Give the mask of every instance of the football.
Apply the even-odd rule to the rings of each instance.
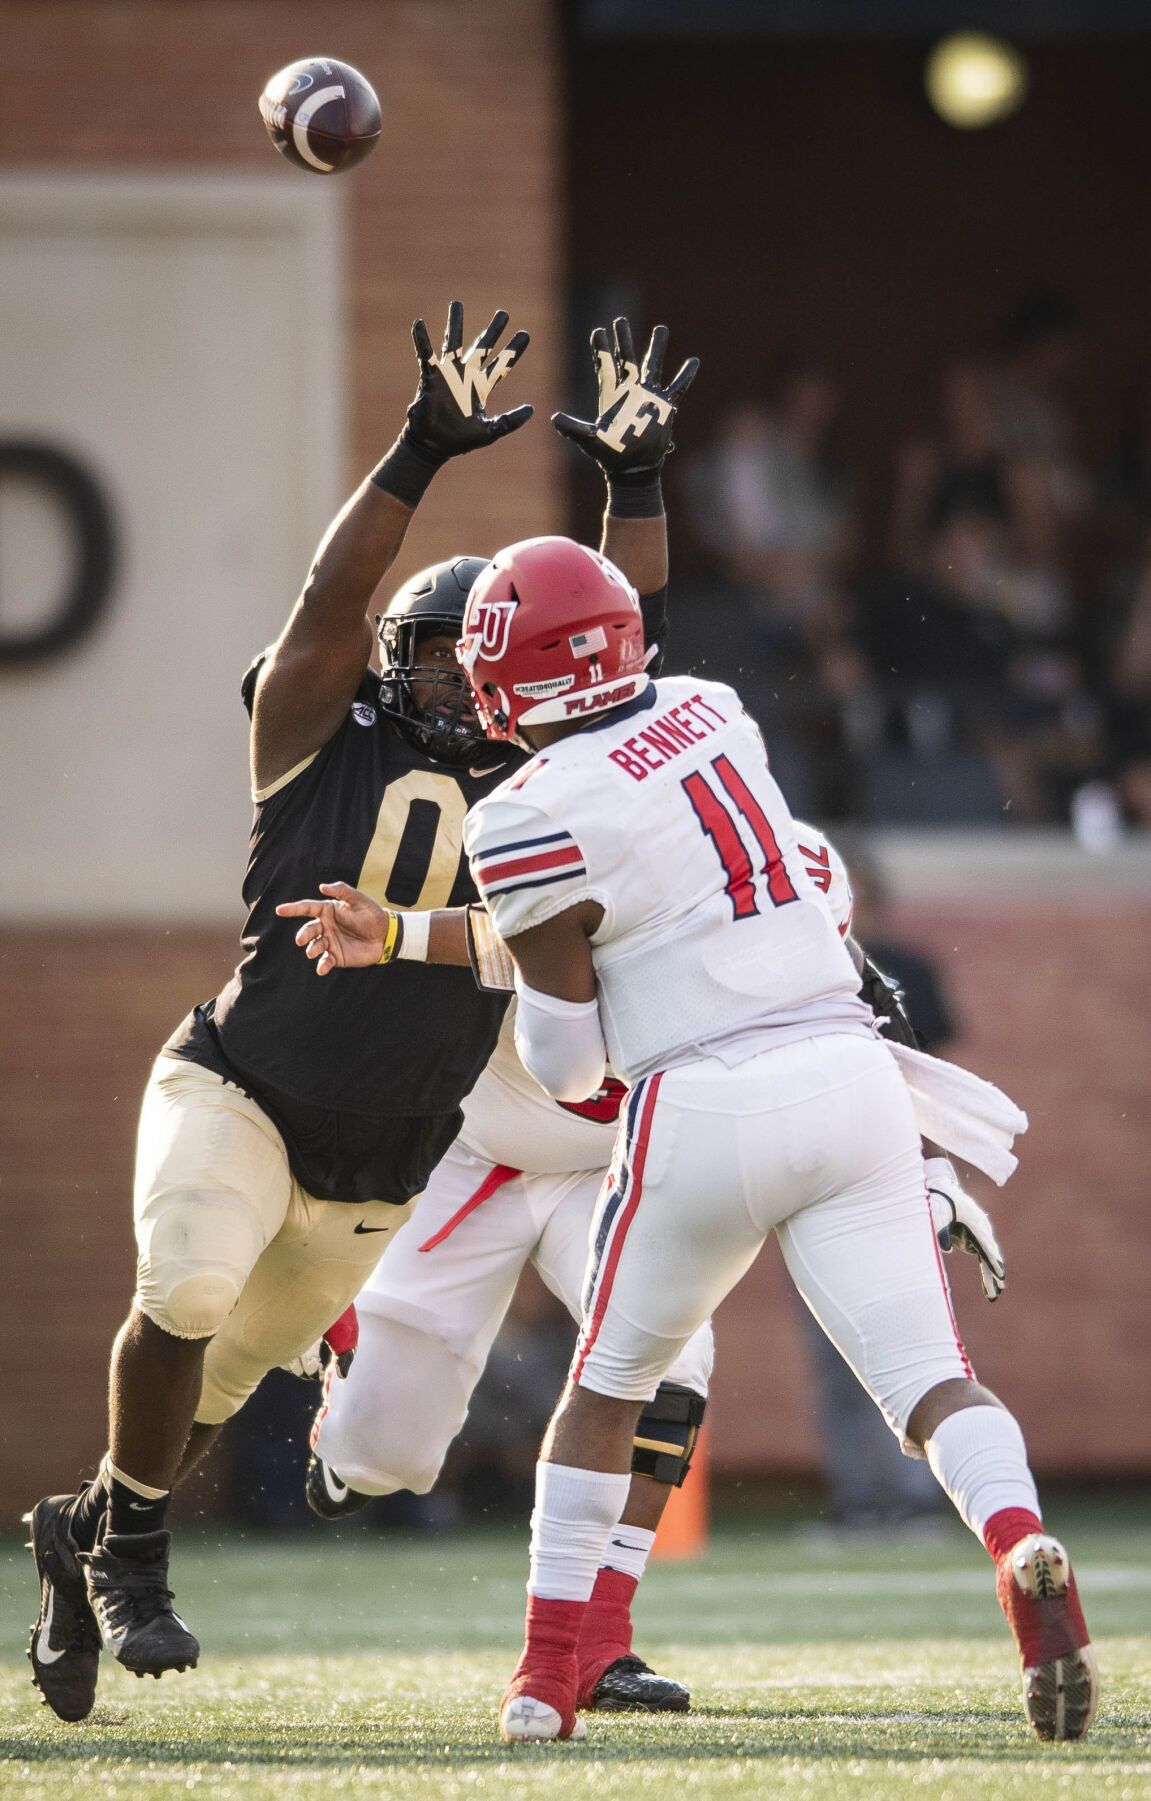
[[[302,169],[326,175],[341,172],[361,162],[376,144],[382,127],[379,101],[370,83],[351,65],[331,58],[315,57],[294,62],[270,77],[260,97],[259,110],[274,145],[286,159]]]

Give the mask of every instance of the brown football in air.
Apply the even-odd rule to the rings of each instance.
[[[260,96],[259,109],[271,139],[283,156],[299,168],[326,175],[342,171],[362,161],[376,144],[382,125],[378,99],[370,83],[351,65],[331,58],[315,57],[294,62],[271,77]]]

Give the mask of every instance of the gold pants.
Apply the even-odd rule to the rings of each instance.
[[[144,1098],[138,1132],[134,1209],[138,1254],[136,1305],[155,1325],[181,1338],[209,1338],[197,1421],[218,1424],[237,1412],[268,1370],[303,1353],[349,1305],[412,1208],[373,1201],[357,1205],[315,1199],[293,1178],[278,1130],[254,1101],[213,1072],[182,1059],[161,1055],[154,1065]]]

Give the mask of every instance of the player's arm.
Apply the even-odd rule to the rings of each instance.
[[[598,1008],[595,972],[589,940],[604,917],[600,904],[584,900],[511,937],[506,943],[516,968],[515,987],[518,1001],[515,1024],[515,1044],[523,1066],[554,1100],[573,1103],[585,1100],[602,1086],[606,1071],[606,1050]]]
[[[453,301],[441,353],[435,355],[423,320],[416,320],[412,333],[419,365],[419,386],[399,439],[375,471],[364,480],[329,527],[319,547],[301,595],[281,635],[262,665],[255,696],[251,745],[253,786],[263,791],[321,748],[343,720],[370,658],[372,638],[368,614],[376,589],[399,553],[413,511],[438,470],[452,458],[486,446],[522,426],[533,413],[529,404],[490,418],[485,410],[488,397],[526,349],[529,334],[518,331],[500,352],[495,347],[509,319],[501,310],[466,352],[463,347],[463,308]]]
[[[605,895],[593,885],[582,847],[551,810],[506,787],[481,800],[464,819],[463,835],[472,875],[497,937],[513,963],[517,1003],[515,1037],[517,1051],[526,1069],[553,1098],[566,1102],[584,1101],[603,1085],[607,1055],[599,1016],[595,970],[590,939],[603,922]]]
[[[321,896],[280,903],[275,910],[280,918],[304,920],[295,935],[295,942],[316,965],[319,976],[326,976],[338,969],[363,969],[405,960],[460,967],[475,966],[468,920],[469,907],[401,912],[383,908],[368,895],[342,882],[320,884]]]
[[[689,358],[665,387],[661,371],[669,332],[662,324],[653,330],[641,367],[636,356],[629,321],[618,317],[610,330],[598,326],[590,338],[597,379],[596,418],[586,421],[561,412],[553,416],[553,426],[598,464],[606,480],[607,495],[600,548],[633,583],[642,601],[648,645],[663,644],[666,630],[666,589],[668,578],[668,546],[661,478],[662,465],[673,448],[672,433],[677,405],[696,375],[699,359]]]

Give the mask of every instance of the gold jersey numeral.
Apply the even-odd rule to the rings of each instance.
[[[413,770],[384,789],[374,833],[356,885],[381,905],[401,911],[446,908],[459,868],[467,803],[458,782],[449,776],[431,771]],[[422,886],[414,902],[399,903],[388,892],[413,801],[429,802],[436,810],[437,817]]]

